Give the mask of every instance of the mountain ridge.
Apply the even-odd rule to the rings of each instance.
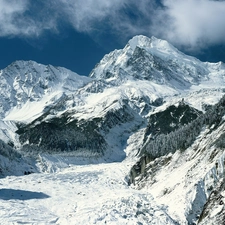
[[[59,117],[66,113],[71,115],[69,120],[92,120],[100,117],[104,118],[109,111],[115,111],[127,103],[136,116],[142,118],[140,124],[147,124],[146,118],[157,109],[162,109],[185,97],[186,103],[195,107],[199,110],[203,110],[201,105],[215,103],[219,100],[223,93],[223,89],[221,89],[219,83],[224,80],[224,71],[222,63],[213,64],[209,63],[203,63],[192,57],[183,54],[167,42],[154,37],[150,38],[143,36],[136,36],[130,40],[124,49],[114,51],[103,57],[90,74],[90,78],[77,75],[77,74],[66,69],[49,65],[45,66],[32,61],[18,61],[13,63],[1,71],[1,104],[1,115],[3,123],[9,123],[6,121],[12,121],[29,124],[36,119],[40,122],[48,121],[48,118]],[[217,97],[210,98],[202,97],[202,95],[207,96],[207,93],[217,95]],[[201,96],[197,101],[191,93]],[[185,66],[179,64],[180,61],[188,64]],[[195,76],[188,76],[192,71]],[[15,127],[11,129],[15,132]],[[203,77],[198,74],[199,72]]]

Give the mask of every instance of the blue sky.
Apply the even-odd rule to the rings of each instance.
[[[138,34],[142,34],[150,37],[155,36],[159,38],[167,40],[178,48],[186,53],[197,57],[204,61],[225,61],[225,1],[201,0],[87,0],[7,0],[0,0],[0,68],[3,68],[15,60],[33,60],[40,63],[66,67],[82,75],[88,75],[91,70],[100,60],[104,55],[117,48],[118,49],[123,47],[131,37]]]

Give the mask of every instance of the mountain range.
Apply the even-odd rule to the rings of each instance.
[[[225,224],[224,189],[225,184],[224,175],[224,144],[225,86],[225,64],[221,62],[216,63],[202,62],[196,58],[184,54],[166,41],[153,37],[149,38],[141,35],[132,38],[123,49],[116,50],[104,56],[102,60],[97,64],[88,77],[79,75],[64,68],[41,64],[31,61],[17,61],[0,71],[0,170],[3,176],[15,174],[22,175],[26,169],[29,173],[38,172],[55,172],[59,166],[53,159],[50,164],[46,159],[59,156],[63,157],[64,163],[67,158],[73,158],[76,165],[130,161],[130,171],[127,175],[127,185],[134,189],[142,190],[152,195],[156,204],[165,206],[167,213],[171,219],[169,224]]]

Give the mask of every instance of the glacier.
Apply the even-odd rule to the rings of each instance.
[[[187,106],[203,114],[219,102],[225,92],[224,82],[225,76],[225,67],[223,62],[213,63],[203,62],[193,57],[185,55],[165,40],[139,35],[131,39],[123,49],[116,50],[104,56],[91,72],[89,77],[79,75],[64,68],[41,64],[31,61],[17,61],[0,71],[0,162],[1,186],[0,193],[1,209],[0,224],[7,224],[184,224],[195,224],[199,219],[199,224],[213,224],[221,220],[224,209],[223,197],[224,156],[223,148],[217,146],[215,140],[220,140],[224,130],[223,119],[215,129],[205,126],[199,135],[195,137],[195,142],[182,152],[178,148],[168,155],[164,155],[144,164],[141,174],[135,178],[135,184],[129,181],[130,170],[141,157],[140,153],[146,141],[154,137],[147,135],[147,128],[151,117],[166,111],[171,106],[176,107],[182,102]],[[178,120],[185,116],[182,112]],[[150,175],[154,170],[154,176]]]

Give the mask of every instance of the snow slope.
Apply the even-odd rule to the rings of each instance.
[[[129,76],[139,79],[148,80],[158,84],[164,84],[177,90],[181,91],[185,89],[189,89],[192,85],[197,86],[204,84],[203,86],[211,86],[215,85],[218,87],[219,82],[224,81],[224,63],[205,63],[193,57],[184,54],[168,43],[167,41],[158,39],[154,37],[149,38],[144,36],[139,35],[132,38],[124,48],[120,50],[116,50],[104,56],[104,57],[96,66],[91,73],[90,76],[97,79],[116,80],[125,81]]]

